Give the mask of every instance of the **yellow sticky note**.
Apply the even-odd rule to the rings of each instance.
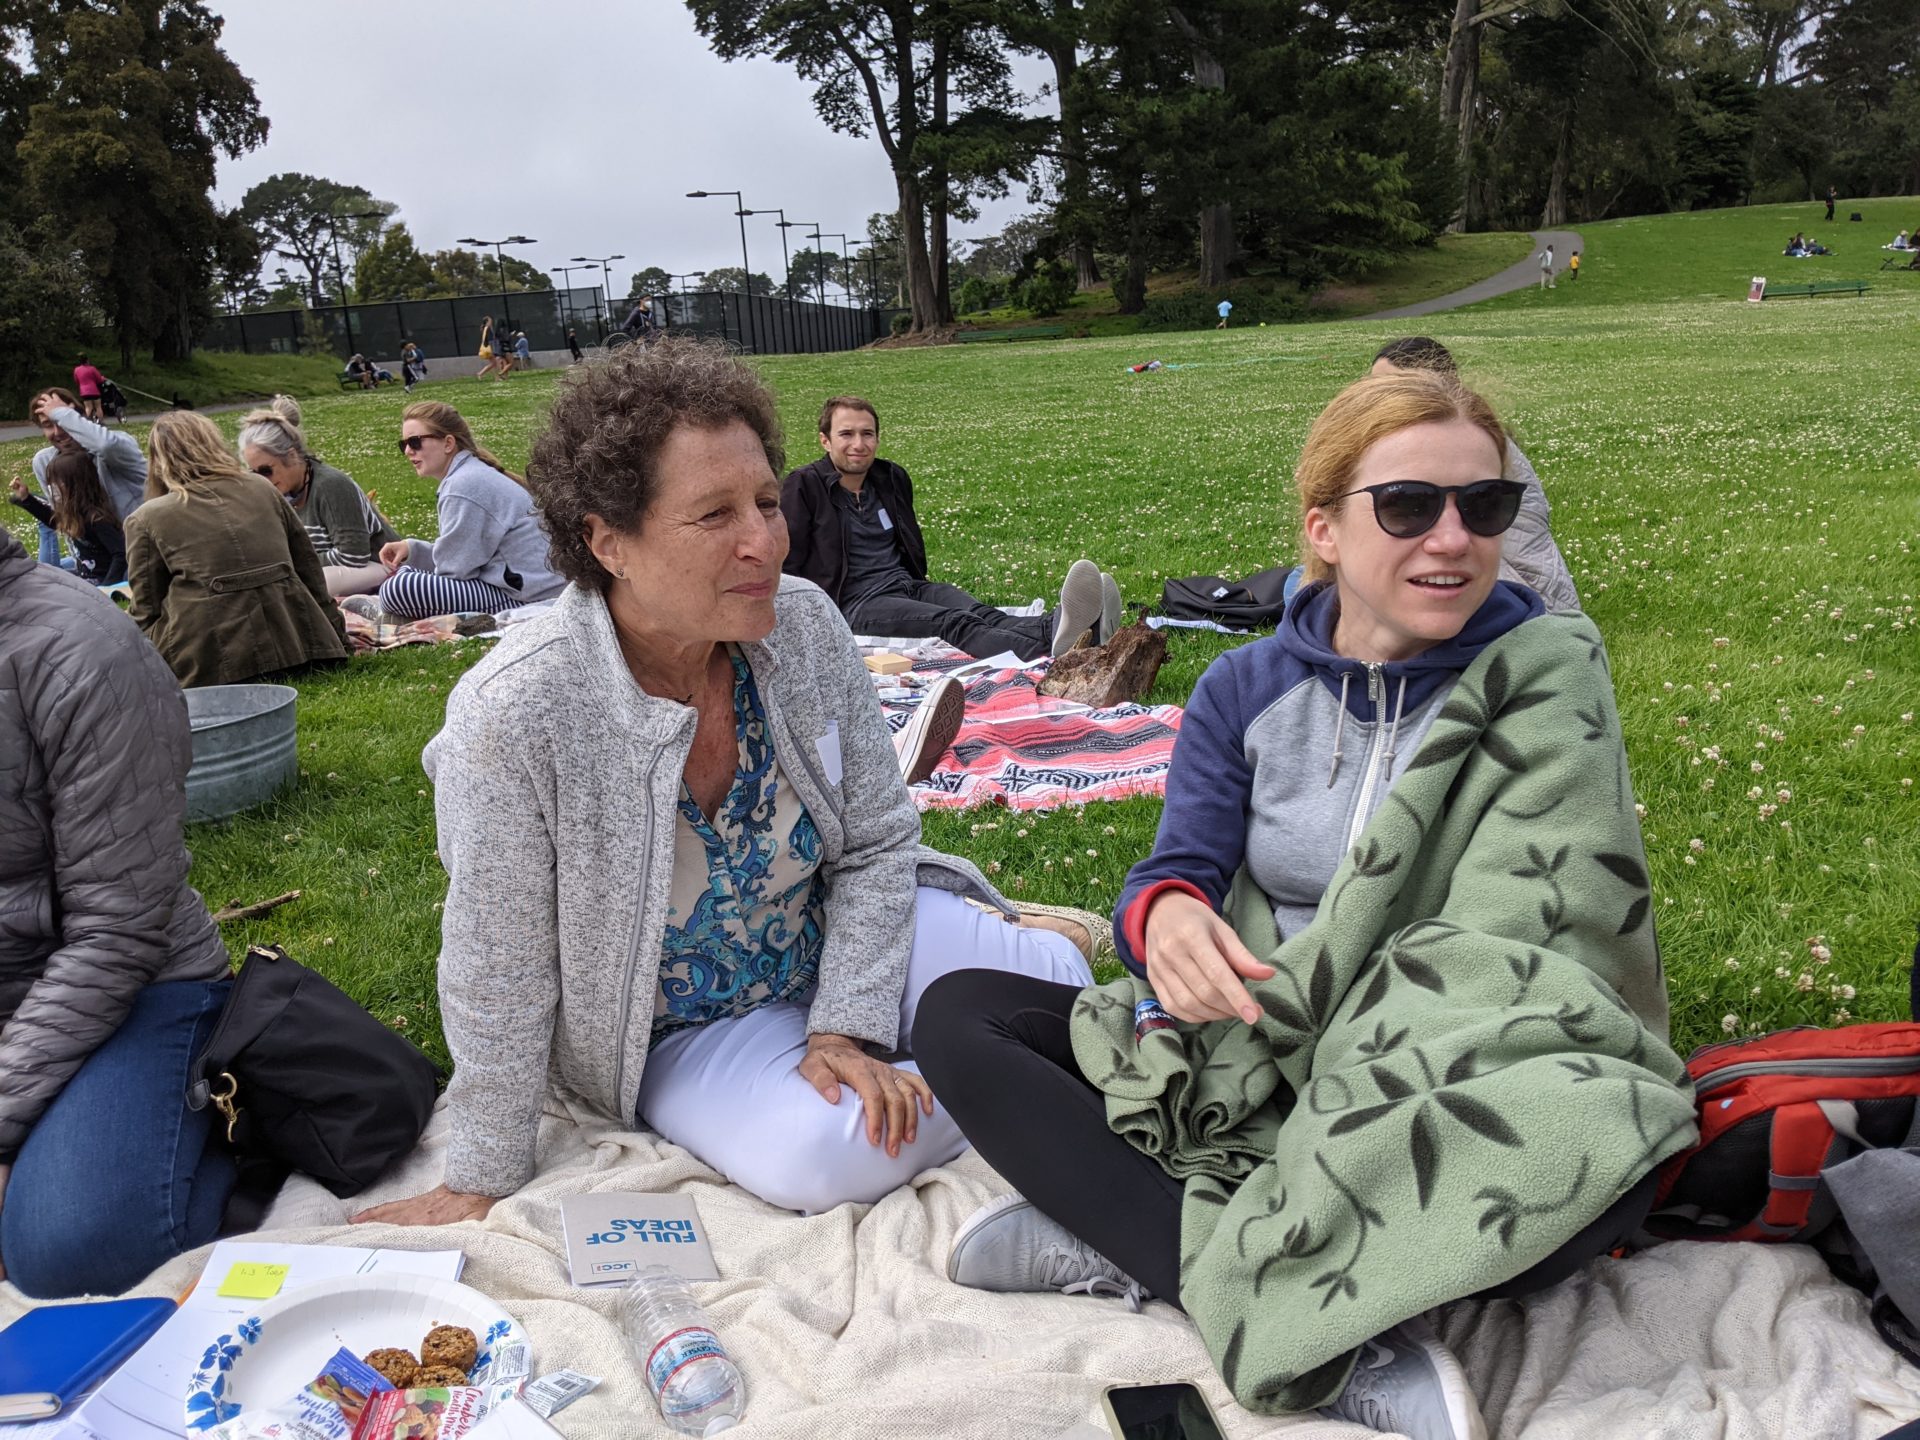
[[[240,1262],[233,1266],[216,1293],[223,1297],[262,1300],[271,1298],[278,1294],[289,1271],[289,1265],[254,1262]]]

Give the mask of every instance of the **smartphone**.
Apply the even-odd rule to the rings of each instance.
[[[1113,1385],[1103,1392],[1102,1407],[1114,1440],[1225,1440],[1225,1432],[1199,1388],[1190,1382],[1154,1385]]]

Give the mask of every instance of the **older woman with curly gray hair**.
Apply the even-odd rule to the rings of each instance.
[[[440,853],[450,873],[439,975],[445,1033],[456,1065],[449,1091],[452,1126],[444,1183],[432,1192],[366,1212],[362,1219],[431,1223],[478,1217],[534,1174],[536,1130],[549,1077],[602,1112],[650,1128],[774,1205],[807,1213],[877,1198],[966,1146],[909,1057],[899,1055],[926,986],[955,968],[1005,969],[1076,985],[1088,982],[1087,956],[1064,934],[1005,923],[1015,912],[970,864],[926,849],[865,669],[836,606],[814,584],[781,573],[789,541],[779,502],[782,444],[772,395],[752,370],[717,346],[671,341],[575,369],[563,383],[528,478],[567,588],[552,612],[520,625],[457,685],[425,760],[435,782]]]

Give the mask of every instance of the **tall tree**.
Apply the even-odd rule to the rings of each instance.
[[[432,292],[433,270],[429,259],[419,251],[407,225],[395,223],[386,227],[382,234],[358,256],[354,273],[354,289],[360,303],[388,300],[393,301],[424,298]]]
[[[1091,289],[1101,281],[1094,242],[1095,220],[1087,159],[1087,140],[1082,93],[1074,82],[1088,25],[1083,0],[1004,0],[1000,24],[1013,48],[1045,56],[1053,69],[1052,89],[1060,106],[1056,157],[1061,186],[1055,221],[1066,240],[1080,290]]]
[[[33,200],[83,255],[97,297],[118,332],[123,364],[130,365],[135,344],[150,341],[156,359],[176,359],[189,354],[196,325],[206,318],[221,217],[211,198],[216,155],[235,158],[263,142],[268,131],[251,84],[220,47],[221,21],[197,0],[37,0],[30,8],[29,53],[39,91],[32,103],[21,151]]]
[[[272,176],[250,188],[242,198],[240,211],[259,232],[263,247],[300,264],[312,279],[311,305],[323,304],[324,277],[335,276],[342,266],[357,266],[358,255],[376,242],[383,221],[398,208],[391,203],[377,200],[363,188],[294,171]],[[345,252],[344,260],[336,257],[335,240]],[[348,218],[372,213],[380,219]]]
[[[669,294],[672,288],[673,276],[661,267],[648,266],[634,272],[625,293],[630,296],[651,296]]]

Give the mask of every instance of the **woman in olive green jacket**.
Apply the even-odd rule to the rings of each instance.
[[[186,687],[236,683],[316,662],[344,659],[349,653],[342,616],[328,595],[323,569],[302,524],[271,484],[245,470],[212,422],[193,412],[175,411],[156,418],[149,439],[148,499],[125,522],[132,617]]]

